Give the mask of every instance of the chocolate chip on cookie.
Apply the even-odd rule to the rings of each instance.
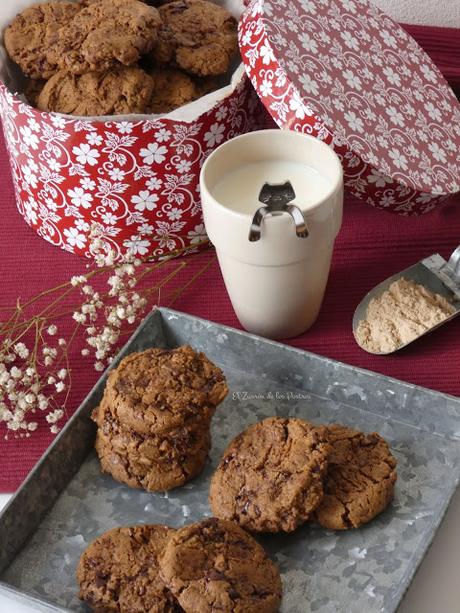
[[[50,59],[49,54],[55,42],[57,33],[61,27],[67,25],[77,13],[81,10],[81,6],[73,2],[57,1],[53,2],[32,5],[18,14],[5,31],[4,38],[4,43],[7,51],[12,60],[17,63],[25,74],[35,79],[48,78],[59,70],[56,61]]]
[[[164,113],[169,112],[200,97],[201,93],[201,89],[193,80],[190,76],[179,70],[175,69],[165,69],[155,68],[150,73],[155,80],[155,85],[150,102],[149,108],[151,113]]]
[[[396,479],[396,462],[385,440],[378,433],[365,434],[341,425],[327,426],[327,439],[332,447],[326,479],[323,499],[311,518],[324,527],[334,530],[341,530],[358,527],[368,522],[385,509],[393,498]]]
[[[229,444],[211,482],[209,499],[213,513],[218,517],[235,521],[244,528],[256,532],[292,531],[305,522],[320,502],[323,494],[323,480],[326,473],[329,448],[323,427],[317,427],[300,419],[273,417],[250,426]]]
[[[267,556],[264,550],[252,537],[233,522],[211,518],[179,529],[172,535],[159,559],[161,575],[166,584],[186,612],[212,613],[216,611],[223,613],[275,613],[280,605],[282,588],[279,572],[275,565]]]
[[[228,70],[232,59],[238,50],[237,35],[237,21],[226,9],[205,0],[177,0],[158,7],[163,23],[160,29],[158,41],[152,52],[152,56],[157,65],[162,66],[170,64],[175,64],[186,71],[199,76],[219,75],[224,73]]]
[[[108,407],[114,418],[123,425],[140,434],[163,434],[179,427],[191,425],[209,427],[210,421],[216,407],[225,397],[228,391],[224,375],[203,353],[194,351],[189,345],[174,349],[162,349],[154,348],[127,356],[109,375],[104,395]]]
[[[163,551],[168,539],[175,532],[166,526],[156,525],[141,525],[132,527],[113,529],[103,534],[93,541],[81,556],[77,570],[77,578],[80,588],[79,597],[95,611],[119,613],[130,611],[154,611],[158,613],[174,613],[181,610],[174,597],[165,585],[159,574],[158,557]]]
[[[92,71],[101,72],[111,68],[118,63],[129,66],[136,63],[142,54],[149,52],[156,42],[161,20],[157,9],[137,0],[101,0],[98,2],[92,3],[78,12],[74,19],[56,33],[56,41],[51,50],[49,56],[62,69],[75,74],[81,74]]]
[[[37,107],[41,110],[84,116],[111,115],[137,113],[142,113],[146,112],[155,85],[152,77],[139,68],[119,66],[102,73],[91,72],[83,75],[74,75],[61,70],[49,79],[38,96]]]
[[[93,418],[98,424],[95,448],[100,460],[102,469],[118,481],[135,488],[142,488],[148,491],[162,491],[181,486],[200,473],[203,468],[207,458],[211,442],[209,428],[182,427],[163,435],[141,435],[123,427],[112,417],[103,400],[94,413]]]

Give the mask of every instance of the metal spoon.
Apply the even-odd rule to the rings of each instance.
[[[357,341],[356,332],[359,323],[366,318],[369,302],[374,298],[381,296],[390,286],[394,282],[402,277],[419,284],[434,293],[439,294],[448,300],[455,309],[454,313],[419,336],[390,352],[374,352],[360,345],[365,351],[379,355],[387,355],[401,349],[414,341],[456,317],[460,312],[460,245],[452,254],[448,262],[438,254],[434,254],[420,261],[416,264],[390,277],[372,289],[363,299],[356,308],[353,318],[353,333]]]

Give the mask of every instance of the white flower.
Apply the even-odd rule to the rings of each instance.
[[[83,189],[77,186],[76,188],[68,190],[68,195],[71,199],[72,204],[78,207],[81,206],[86,209],[91,207],[91,203],[94,197],[91,194],[85,193]]]
[[[357,114],[352,111],[347,112],[343,115],[345,119],[348,123],[351,129],[361,133],[364,129],[364,125],[363,120],[356,115]]]
[[[57,331],[57,327],[54,323],[47,328],[47,333],[51,336],[52,336],[56,335]]]
[[[72,276],[70,282],[73,287],[76,287],[81,284],[86,283],[87,279],[86,276],[82,275],[78,276]]]
[[[39,139],[37,135],[32,132],[31,128],[27,126],[20,127],[20,129],[24,142],[27,146],[35,150],[38,149]]]
[[[83,219],[76,219],[75,222],[75,227],[79,230],[84,232],[88,232],[90,229],[90,225]]]
[[[51,117],[51,121],[54,126],[61,129],[65,127],[66,123],[66,121],[62,116],[56,115],[52,115]]]
[[[104,369],[105,368],[103,363],[99,361],[94,364],[95,371],[102,372]]]
[[[340,34],[342,39],[347,47],[355,51],[359,51],[359,43],[357,39],[348,31],[345,31]]]
[[[131,203],[135,205],[135,209],[141,212],[145,210],[152,211],[157,207],[157,203],[159,199],[158,194],[152,194],[148,191],[144,190],[137,195],[132,196]]]
[[[166,142],[170,140],[172,133],[168,130],[164,128],[162,128],[155,133],[155,137],[158,142]]]
[[[116,124],[116,126],[118,130],[121,134],[128,134],[132,132],[133,127],[132,123],[128,122],[120,122]]]
[[[94,146],[98,146],[101,145],[102,141],[102,136],[99,135],[95,132],[89,132],[91,133],[87,134],[86,139],[88,143]]]
[[[433,155],[433,156],[437,161],[445,164],[447,161],[447,159],[445,151],[440,147],[438,143],[434,142],[433,142],[428,145],[429,149]]]
[[[343,75],[347,82],[348,86],[359,91],[362,89],[362,82],[360,78],[360,77],[355,74],[350,70],[343,71]]]
[[[386,45],[394,49],[398,48],[397,47],[397,42],[395,38],[391,33],[386,30],[382,30],[379,34],[382,39]]]
[[[80,180],[80,184],[83,189],[85,190],[89,190],[91,191],[95,189],[96,185],[95,181],[91,180],[89,177],[85,177]]]
[[[160,188],[162,184],[162,180],[160,179],[154,174],[153,176],[148,179],[146,183],[146,187],[150,190],[154,191],[159,189]]]
[[[188,233],[188,238],[190,239],[190,243],[193,244],[201,243],[202,241],[206,240],[207,237],[204,224],[199,224],[195,226],[194,230],[190,230]]]
[[[303,103],[297,91],[294,91],[293,95],[289,102],[289,106],[291,111],[295,112],[295,116],[300,119],[304,119],[306,115],[309,116],[312,114]]]
[[[183,214],[182,210],[176,207],[172,208],[166,213],[169,220],[173,221],[181,218]]]
[[[311,0],[303,0],[302,5],[303,10],[308,13],[315,15],[316,13],[316,8],[315,3]],[[343,0],[344,2],[348,0]]]
[[[55,388],[58,393],[63,392],[66,386],[62,381],[58,381],[55,385]]]
[[[396,107],[391,106],[386,109],[386,112],[391,122],[400,127],[403,127],[405,122],[404,123],[404,118],[403,116]]]
[[[70,246],[79,248],[80,249],[84,248],[87,239],[84,235],[79,233],[78,229],[72,227],[64,230],[64,234],[67,238],[67,242]]]
[[[73,146],[72,153],[77,156],[76,159],[81,164],[88,164],[92,166],[96,165],[100,154],[96,149],[91,149],[90,145],[86,143],[83,143],[79,146]]]
[[[113,181],[121,181],[123,180],[125,176],[125,172],[118,168],[114,168],[108,171],[110,172],[108,173],[110,177]]]
[[[142,235],[149,235],[153,234],[154,228],[152,225],[145,223],[140,226],[139,225],[138,232]]]
[[[384,67],[383,72],[387,78],[388,82],[393,85],[397,87],[401,87],[401,81],[400,77],[398,73],[394,71],[394,69],[390,67]]]
[[[15,344],[13,348],[16,353],[20,358],[25,359],[29,356],[29,351],[26,346],[23,342],[20,342]]]
[[[117,221],[117,217],[112,213],[110,212],[105,212],[101,217],[102,220],[104,224],[109,225],[115,225]]]
[[[267,65],[275,61],[274,55],[272,50],[271,47],[265,46],[267,45],[263,45],[260,49],[260,56],[264,65]]]
[[[224,125],[216,123],[210,126],[210,131],[205,133],[204,139],[208,147],[213,147],[221,142],[224,138],[223,133],[225,129]]]
[[[154,163],[162,163],[165,159],[165,155],[167,152],[167,148],[164,146],[160,146],[156,143],[148,143],[147,148],[143,148],[140,150],[140,154],[145,164],[150,165]]]
[[[376,187],[381,188],[385,188],[386,185],[391,183],[392,179],[382,174],[374,169],[371,169],[371,174],[367,176],[367,181],[371,184],[375,184]]]
[[[307,51],[313,53],[311,54],[316,54],[318,51],[318,45],[316,41],[307,33],[302,33],[299,38],[303,48]]]
[[[407,170],[408,166],[407,162],[407,158],[403,155],[399,149],[395,148],[389,151],[389,155],[390,157],[393,161],[395,166],[400,169],[405,170]]]
[[[175,165],[177,172],[182,173],[186,173],[190,171],[191,166],[191,162],[183,159],[182,159]]]
[[[38,219],[36,211],[37,207],[37,205],[33,199],[29,198],[25,203],[24,201],[24,212],[27,220],[32,224],[36,224]]]
[[[262,96],[268,96],[272,94],[272,83],[269,79],[265,78],[264,79],[259,88],[259,90]]]
[[[441,121],[442,117],[442,114],[439,108],[435,106],[432,102],[429,102],[425,104],[425,108],[431,118],[436,121]]]
[[[310,75],[305,74],[300,77],[300,82],[301,82],[306,93],[311,94],[314,96],[317,96],[319,92],[319,88],[318,83],[316,80],[312,79]]]
[[[61,169],[61,165],[58,161],[53,158],[49,158],[47,161],[48,165],[51,170],[55,172],[59,172]]]
[[[436,73],[432,70],[430,66],[424,64],[421,66],[421,70],[426,80],[432,83],[436,83],[437,79]]]
[[[224,105],[220,107],[219,108],[216,113],[216,118],[219,122],[220,121],[224,120],[228,113],[228,110],[226,106]]]
[[[146,239],[139,235],[134,235],[129,239],[124,240],[123,245],[128,249],[134,254],[144,255],[148,253],[148,250],[150,246],[150,241]]]
[[[23,176],[26,182],[30,185],[35,189],[37,186],[37,177],[32,171],[28,165],[27,165],[22,168],[22,170]]]

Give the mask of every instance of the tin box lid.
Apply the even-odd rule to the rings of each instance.
[[[262,102],[280,127],[312,134],[333,145],[343,163],[346,189],[372,205],[406,215],[428,212],[449,196],[460,191],[460,104],[444,78],[429,57],[405,30],[367,0],[253,0],[240,22],[239,43],[246,70]]]

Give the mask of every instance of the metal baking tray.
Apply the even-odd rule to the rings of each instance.
[[[316,422],[340,422],[363,430],[380,432],[389,442],[399,464],[395,501],[383,514],[361,529],[335,533],[308,524],[292,534],[267,536],[260,539],[281,570],[284,590],[282,613],[366,613],[395,611],[440,523],[459,481],[460,437],[460,399],[427,390],[174,311],[160,308],[147,317],[118,357],[153,346],[172,347],[187,343],[204,352],[224,370],[231,391],[213,419],[213,449],[203,474],[180,489],[154,494],[128,488],[101,473],[93,448],[95,428],[88,415],[100,399],[105,382],[104,374],[0,515],[0,590],[48,611],[87,611],[77,597],[75,570],[80,555],[91,540],[104,531],[118,525],[159,522],[178,527],[210,515],[207,497],[210,477],[228,441],[249,424],[274,414],[297,416]]]

